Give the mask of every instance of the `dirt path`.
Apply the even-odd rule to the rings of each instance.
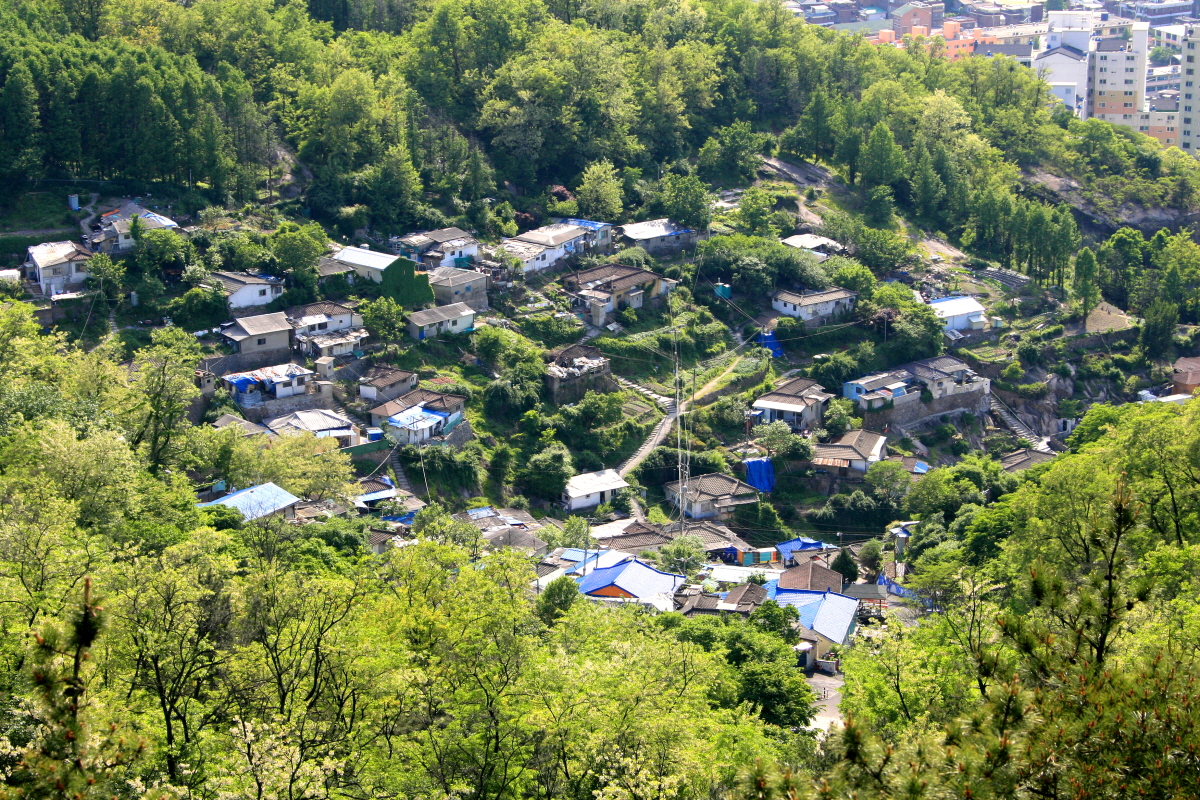
[[[965,261],[968,257],[966,254],[943,241],[932,238],[924,238],[919,241],[919,245],[925,249],[931,255],[940,255],[945,261],[952,262],[956,262]]]
[[[729,373],[735,369],[743,357],[739,355],[726,370],[711,380],[698,390],[693,391],[692,395],[685,403],[685,407],[697,398],[702,397],[710,391],[716,388],[716,384],[726,377]]]
[[[795,184],[802,196],[809,188],[818,188],[830,191],[840,191],[840,187],[834,183],[832,174],[825,168],[811,164],[797,165],[774,158],[764,158],[764,163],[772,169],[778,176]],[[799,216],[804,223],[816,226],[822,225],[822,217],[807,207],[802,198],[797,204]]]
[[[88,211],[88,215],[80,220],[79,225],[82,233],[86,236],[90,231],[89,225],[99,212],[95,208],[99,198],[99,193],[91,193],[89,201],[85,206],[81,207],[81,210]]]

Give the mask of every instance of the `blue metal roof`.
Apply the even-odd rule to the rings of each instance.
[[[273,483],[267,483],[237,491],[216,500],[201,504],[198,507],[210,507],[218,505],[234,508],[241,512],[245,521],[250,521],[264,517],[282,510],[301,501],[301,500]]]
[[[564,218],[560,221],[565,224],[573,225],[593,231],[597,231],[605,227],[612,227],[611,223],[596,221],[574,218]]]
[[[796,551],[813,550],[824,550],[827,546],[825,543],[805,537],[799,537],[780,543],[775,546],[785,563],[792,558],[792,554]]]
[[[774,599],[780,606],[794,606],[800,614],[799,622],[802,626],[815,632],[836,643],[845,643],[855,626],[858,600],[834,592],[818,592],[806,590],[777,590]]]
[[[628,553],[612,550],[606,550],[588,554],[587,558],[570,571],[571,574],[579,574],[613,566],[628,560],[632,557]]]
[[[579,581],[579,591],[585,595],[611,586],[615,586],[636,598],[645,598],[664,593],[672,593],[687,580],[685,576],[662,572],[636,560],[632,560],[610,567],[596,569]]]
[[[854,629],[859,600],[836,593],[826,592],[820,604],[810,628],[821,635],[838,644],[844,644]]]

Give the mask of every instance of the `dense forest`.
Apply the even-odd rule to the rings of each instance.
[[[608,176],[620,187],[615,216],[660,212],[693,172],[708,182],[752,179],[759,152],[826,161],[859,187],[867,214],[882,219],[896,203],[924,225],[954,235],[982,253],[1020,263],[1039,278],[1061,278],[1078,238],[1068,214],[1024,194],[1020,170],[1039,166],[1080,180],[1098,202],[1192,209],[1200,199],[1200,168],[1192,157],[1126,129],[1052,110],[1045,87],[1032,72],[1005,58],[944,60],[937,40],[897,50],[804,24],[777,3],[743,0],[562,2],[433,0],[422,3],[212,0],[181,4],[163,0],[37,0],[0,3],[0,154],[6,179],[73,178],[123,182],[136,192],[152,186],[189,189],[182,206],[266,198],[285,179],[317,217],[397,231],[464,215],[481,230],[501,231],[514,214],[554,210],[544,188]],[[611,203],[581,201],[585,211],[613,210]]]

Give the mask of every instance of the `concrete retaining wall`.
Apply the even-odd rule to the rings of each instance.
[[[333,410],[334,406],[333,394],[315,394],[298,395],[286,398],[266,401],[261,405],[243,409],[243,413],[246,419],[259,424],[264,420],[304,410],[321,409]]]
[[[864,428],[876,431],[882,431],[885,425],[896,426],[909,426],[945,415],[958,415],[965,411],[973,413],[984,413],[989,409],[988,393],[980,389],[975,391],[956,394],[934,399],[930,403],[919,402],[897,408],[864,413]]]
[[[198,369],[206,370],[218,376],[249,371],[275,365],[290,363],[302,363],[289,348],[251,353],[219,356],[202,359],[198,365]]]

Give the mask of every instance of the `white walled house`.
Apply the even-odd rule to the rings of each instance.
[[[225,295],[231,309],[249,308],[268,304],[280,297],[283,292],[283,279],[251,274],[219,271],[211,274],[210,279],[220,287]]]
[[[944,330],[985,330],[990,326],[985,307],[972,297],[947,297],[934,300],[929,304],[943,324]]]
[[[563,493],[563,505],[567,511],[581,510],[594,507],[613,500],[619,491],[630,486],[615,469],[608,469],[599,471],[577,475],[568,480]]]
[[[792,429],[810,429],[820,427],[829,401],[833,396],[814,380],[808,378],[797,377],[788,380],[756,399],[751,407],[762,412],[762,423],[781,421],[787,422]]]
[[[514,259],[519,263],[522,274],[527,274],[545,269],[551,266],[550,258],[552,254],[547,247],[513,238],[502,240],[492,251],[494,258],[507,262]]]
[[[825,443],[815,445],[812,464],[838,469],[840,475],[847,475],[849,470],[865,474],[870,465],[887,457],[886,437],[881,434],[860,429],[848,432]]]
[[[453,304],[415,312],[409,315],[407,329],[410,336],[418,341],[433,337],[443,333],[459,334],[472,331],[476,311],[464,303],[453,303]]]
[[[381,284],[383,272],[399,258],[395,254],[381,252],[359,247],[345,247],[330,257],[331,260],[352,267],[357,276]]]
[[[569,256],[584,249],[590,232],[586,229],[579,226],[562,223],[557,223],[531,230],[514,238],[520,241],[545,248],[539,260],[537,269],[554,268]]]
[[[800,319],[807,323],[819,325],[829,321],[838,319],[852,312],[856,306],[858,293],[840,288],[834,288],[825,291],[810,293],[799,293],[783,290],[776,292],[772,297],[772,308],[785,315]]]
[[[38,283],[43,295],[50,296],[81,289],[89,276],[87,265],[93,253],[81,244],[69,241],[37,244],[27,248],[27,260],[24,265],[27,279]]]

